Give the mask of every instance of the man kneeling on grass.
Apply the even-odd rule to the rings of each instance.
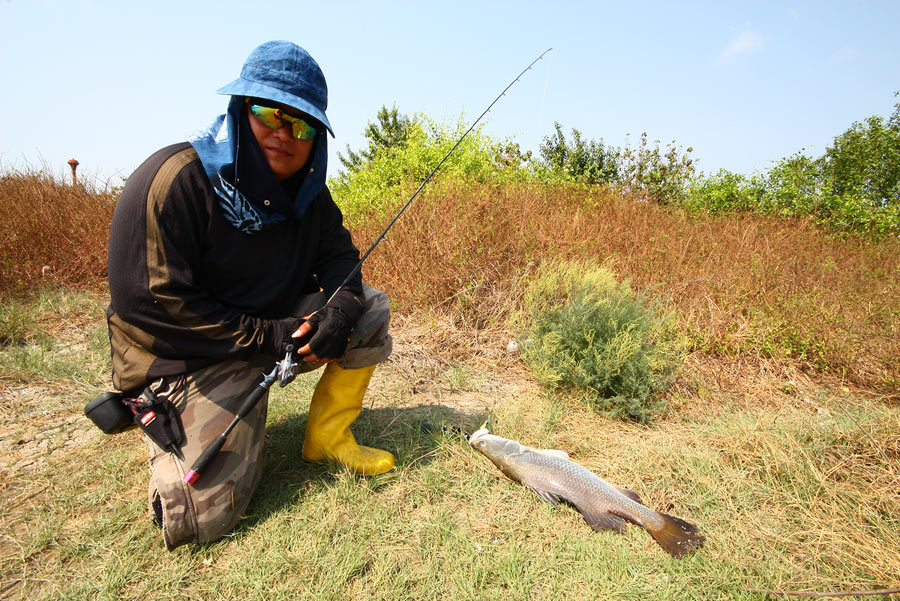
[[[248,56],[239,78],[217,91],[230,96],[227,112],[188,142],[172,145],[155,153],[128,179],[116,208],[110,232],[109,259],[110,306],[108,312],[114,387],[141,402],[165,403],[176,425],[176,442],[166,451],[150,439],[149,505],[169,550],[185,543],[209,542],[224,536],[243,514],[262,474],[266,397],[232,430],[223,448],[192,485],[183,481],[186,473],[206,447],[230,424],[239,406],[292,343],[302,372],[326,365],[312,398],[302,456],[311,461],[334,460],[363,475],[383,473],[395,466],[392,453],[357,445],[349,427],[361,411],[363,397],[376,364],[386,359],[391,351],[387,295],[364,285],[359,272],[337,291],[359,262],[358,251],[325,184],[327,159],[327,89],[324,75],[312,57],[296,44],[281,41],[262,44]]]

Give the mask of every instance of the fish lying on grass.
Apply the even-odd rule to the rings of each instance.
[[[613,530],[623,533],[626,520],[645,528],[662,548],[675,557],[682,557],[692,552],[705,541],[695,526],[679,518],[656,512],[643,505],[635,492],[608,483],[582,466],[571,461],[564,451],[530,448],[515,441],[494,435],[484,426],[468,437],[469,444],[488,458],[508,477],[530,489],[542,499],[554,505],[565,502],[575,507],[594,530]]]

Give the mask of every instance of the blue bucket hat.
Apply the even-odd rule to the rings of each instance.
[[[216,91],[220,94],[253,97],[271,100],[290,106],[306,113],[321,122],[335,136],[325,113],[327,106],[327,86],[324,75],[316,61],[302,47],[287,41],[270,41],[262,44],[252,51],[244,64],[239,78]]]

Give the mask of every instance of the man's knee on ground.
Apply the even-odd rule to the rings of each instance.
[[[150,491],[150,512],[160,523],[167,548],[171,550],[179,546],[190,543],[208,543],[215,542],[231,532],[245,512],[252,493],[245,484],[238,489],[231,483],[217,485],[214,489],[195,491],[183,490],[184,494],[172,494],[172,490],[161,495],[154,490]]]

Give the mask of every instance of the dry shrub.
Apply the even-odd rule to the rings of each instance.
[[[746,215],[715,216],[693,215],[624,197],[599,188],[549,187],[527,184],[499,186],[444,181],[418,198],[368,260],[365,271],[370,282],[389,293],[401,314],[432,308],[453,315],[457,326],[466,331],[499,325],[520,302],[523,282],[543,259],[592,259],[610,266],[643,294],[670,297],[694,341],[694,350],[721,356],[751,355],[796,363],[809,372],[830,374],[895,397],[900,377],[900,338],[896,330],[900,315],[900,241],[869,242],[857,239],[835,240],[805,220]],[[365,248],[382,230],[388,219],[377,215],[353,229],[356,243]]]
[[[96,284],[106,276],[108,234],[116,197],[110,192],[97,193],[80,184],[74,186],[61,183],[44,173],[34,171],[0,175],[0,291],[6,293],[30,289],[49,283],[72,285]]]

